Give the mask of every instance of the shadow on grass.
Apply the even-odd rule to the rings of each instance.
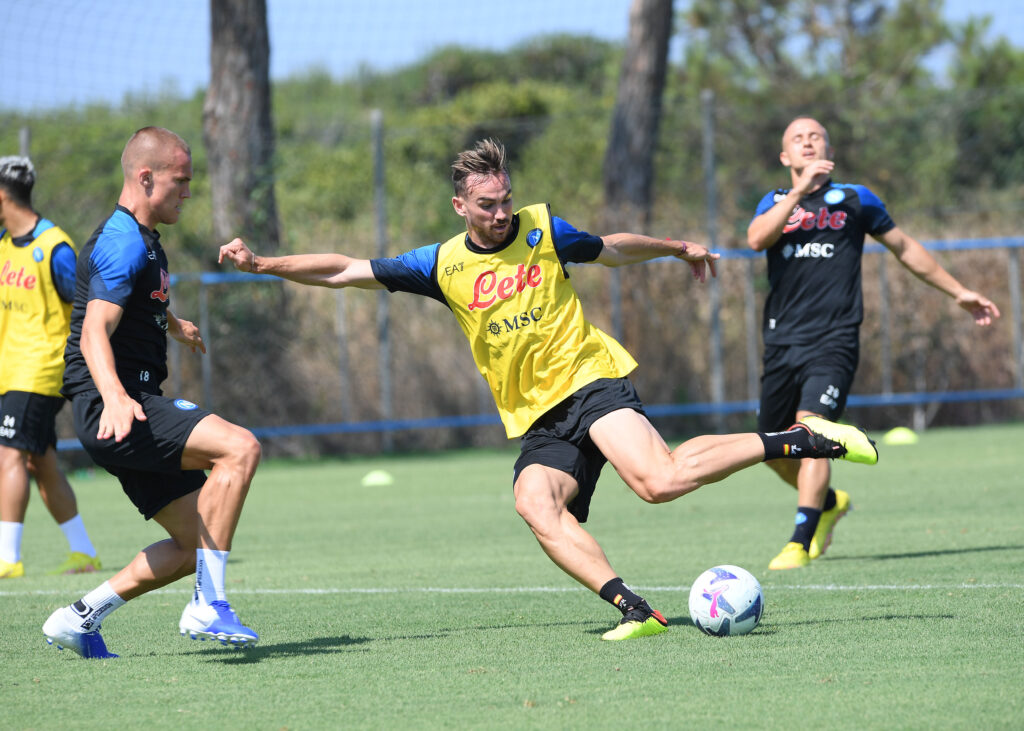
[[[753,633],[773,634],[779,630],[802,626],[833,625],[839,623],[855,623],[875,621],[920,621],[953,620],[957,616],[950,614],[887,614],[874,616],[863,616],[854,618],[840,619],[829,617],[813,620],[770,622],[766,625],[762,624],[755,629]]]
[[[352,637],[347,636],[314,638],[298,642],[271,644],[272,643],[259,644],[249,649],[219,647],[212,651],[205,648],[197,648],[195,654],[203,653],[208,656],[202,659],[232,665],[257,663],[265,659],[294,656],[310,656],[331,654],[373,641],[373,638],[359,637]]]
[[[666,616],[669,628],[676,627],[694,627],[692,620],[687,616]],[[614,625],[608,625],[598,628],[585,630],[586,633],[599,636],[612,629]]]
[[[825,559],[830,562],[835,561],[868,560],[886,560],[922,558],[987,552],[1024,550],[1024,546],[1015,545],[1011,546],[1001,545],[1003,546],[983,546],[971,548],[925,551],[870,555],[861,555],[829,556]]]

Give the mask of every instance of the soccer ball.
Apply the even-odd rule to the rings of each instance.
[[[707,634],[717,636],[741,635],[748,633],[756,627],[762,616],[764,605],[763,595],[758,580],[745,569],[732,565],[720,565],[703,572],[692,584],[689,596],[689,612],[694,625]]]

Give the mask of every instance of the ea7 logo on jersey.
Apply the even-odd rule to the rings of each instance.
[[[800,259],[803,258],[833,258],[835,250],[835,244],[831,243],[810,242],[802,245],[787,244],[783,247],[782,252],[783,257],[787,260],[794,258]]]
[[[789,218],[783,230],[784,234],[800,229],[807,231],[815,229],[823,230],[827,229],[838,230],[844,228],[848,214],[844,211],[831,212],[826,206],[816,212],[806,211],[798,205]]]

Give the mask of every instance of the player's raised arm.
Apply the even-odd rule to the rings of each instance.
[[[273,275],[302,284],[335,288],[352,286],[367,289],[380,289],[384,287],[373,275],[369,260],[358,259],[335,253],[292,255],[276,257],[257,256],[240,238],[220,247],[218,264],[228,260],[240,271]]]

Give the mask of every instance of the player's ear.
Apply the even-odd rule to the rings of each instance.
[[[466,217],[466,209],[465,202],[458,196],[453,196],[452,200],[452,204],[457,214],[462,217]]]
[[[784,166],[789,167],[791,163],[790,158],[787,152],[781,150],[779,157],[780,161]]]
[[[151,190],[153,186],[153,174],[152,169],[145,167],[141,167],[138,171],[137,175],[139,184],[147,191]]]

